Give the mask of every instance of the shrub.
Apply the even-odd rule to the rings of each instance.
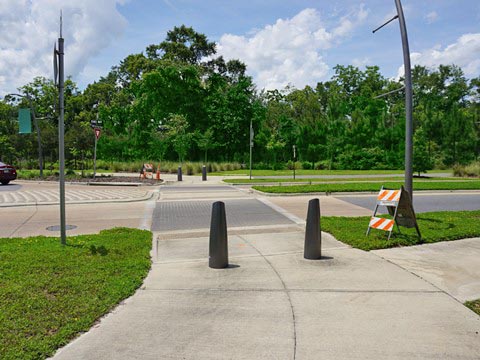
[[[312,163],[310,162],[304,161],[306,162],[302,162],[302,169],[307,170],[313,169],[312,168]]]
[[[314,169],[317,170],[322,170],[329,169],[329,161],[327,160],[321,160],[323,161],[316,162],[314,166]]]
[[[461,177],[480,177],[480,162],[475,162],[471,164],[466,166],[458,165],[454,166],[453,170],[454,176]]]
[[[184,166],[184,170],[187,175],[193,175],[193,167],[191,163],[186,163]]]

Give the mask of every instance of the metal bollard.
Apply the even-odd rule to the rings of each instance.
[[[223,202],[220,201],[213,203],[212,210],[209,249],[209,268],[219,269],[228,267],[228,242],[226,218],[225,205]]]
[[[183,167],[179,166],[177,172],[177,181],[182,181],[182,168]]]
[[[207,181],[207,170],[205,165],[203,165],[202,168],[202,181]]]
[[[319,199],[313,199],[309,201],[307,217],[306,226],[305,238],[304,253],[304,258],[313,260],[321,258],[321,241],[320,210],[320,206]]]

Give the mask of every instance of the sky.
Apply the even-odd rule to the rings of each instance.
[[[247,73],[252,76],[258,89],[281,89],[288,85],[299,88],[331,79],[336,64],[359,66],[378,65],[383,75],[390,78],[398,77],[403,71],[402,46],[398,21],[394,21],[373,35],[371,31],[396,15],[395,0],[340,0],[336,1],[286,0],[78,0],[0,0],[0,96],[13,92],[37,76],[53,77],[52,55],[55,42],[59,35],[59,13],[63,12],[63,35],[65,42],[66,75],[70,75],[81,89],[103,76],[129,54],[144,52],[148,45],[161,43],[165,38],[167,31],[183,24],[192,27],[217,43],[217,54],[227,59],[238,59],[247,64]],[[409,40],[412,63],[434,68],[441,64],[455,64],[461,67],[469,79],[480,75],[480,0],[402,0]]]

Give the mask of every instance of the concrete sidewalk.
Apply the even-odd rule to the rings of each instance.
[[[208,231],[201,234],[183,234],[155,233],[152,269],[141,288],[89,331],[59,351],[54,359],[344,359],[477,359],[480,352],[480,318],[443,290],[375,254],[351,248],[324,234],[323,239],[323,260],[303,260],[303,229],[289,227],[282,231],[266,228],[264,232],[248,229],[229,234],[230,268],[215,270],[208,268]]]

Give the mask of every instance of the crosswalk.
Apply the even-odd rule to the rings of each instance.
[[[135,189],[88,189],[80,190],[66,189],[65,196],[66,203],[77,203],[95,201],[110,201],[133,200],[141,200],[147,197],[151,193],[147,190]],[[59,191],[56,189],[46,189],[44,190],[34,190],[4,191],[0,192],[0,206],[11,206],[35,204],[55,203],[59,203]]]

